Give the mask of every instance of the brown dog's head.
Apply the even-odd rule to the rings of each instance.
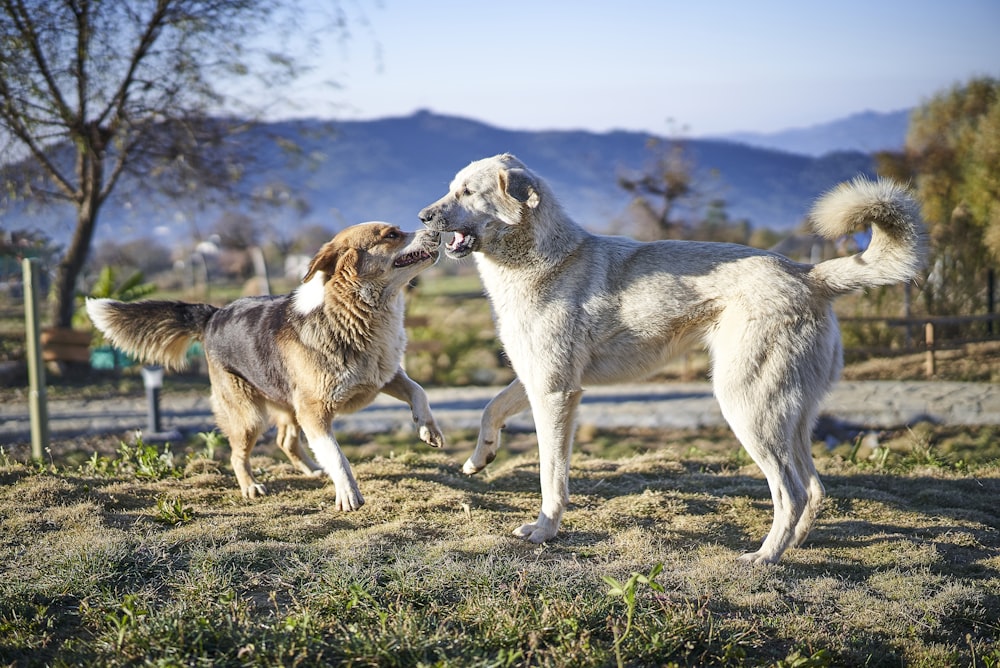
[[[484,251],[494,246],[493,241],[507,234],[513,226],[523,225],[530,212],[538,209],[544,198],[548,197],[542,182],[511,154],[502,154],[474,162],[460,171],[451,182],[448,194],[419,212],[419,218],[429,229],[439,232],[453,232],[455,237],[444,248],[450,257],[461,258],[475,251]]]
[[[337,284],[354,285],[363,295],[372,299],[397,292],[419,273],[433,265],[438,258],[439,234],[428,229],[408,233],[389,223],[371,222],[356,225],[341,231],[322,247],[312,260],[301,286],[295,292],[295,306],[298,311],[306,313],[321,305],[326,284],[332,279],[337,279]]]

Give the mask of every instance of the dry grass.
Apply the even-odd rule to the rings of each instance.
[[[883,435],[884,457],[847,444],[831,453],[817,443],[817,456],[830,497],[805,548],[791,550],[777,566],[749,567],[734,560],[766,533],[772,512],[765,482],[728,432],[585,431],[573,463],[572,505],[558,539],[539,547],[511,538],[509,531],[537,511],[537,465],[532,434],[513,434],[507,452],[478,477],[465,477],[458,466],[473,444],[471,434],[452,434],[448,452],[429,452],[406,437],[357,438],[348,446],[367,504],[356,514],[332,511],[333,487],[297,474],[267,446],[253,462],[273,494],[253,504],[240,499],[231,470],[193,445],[139,474],[137,447],[114,458],[98,456],[82,467],[30,467],[5,458],[0,469],[1,558],[6,568],[0,592],[0,662],[15,665],[284,665],[297,664],[498,666],[503,665],[599,666],[624,665],[998,665],[1000,623],[1000,466],[984,459],[958,461],[941,452],[951,442],[996,444],[992,430],[940,432],[930,428]],[[634,620],[626,635],[629,598],[610,594],[605,576],[626,584],[631,573],[647,574],[659,563],[664,569],[648,584],[631,580]]]
[[[209,458],[201,442],[175,444],[171,461],[100,435],[54,442],[47,464],[24,465],[25,451],[0,453],[0,665],[230,665],[491,666],[722,665],[745,666],[1000,666],[1000,434],[997,429],[920,425],[814,451],[830,496],[805,547],[789,551],[776,567],[746,567],[734,558],[759,543],[772,521],[767,485],[728,430],[662,431],[579,429],[572,473],[572,504],[558,539],[539,547],[510,537],[511,529],[537,513],[539,497],[534,435],[510,434],[499,458],[476,478],[462,476],[459,464],[474,446],[474,434],[450,433],[447,452],[430,452],[408,434],[344,439],[368,504],[355,514],[334,512],[332,486],[300,475],[268,446],[252,462],[273,494],[253,504],[242,500],[222,447]],[[410,331],[413,342],[431,342],[407,361],[422,382],[503,382],[509,375],[494,343],[485,300],[456,301],[430,292],[409,311],[434,325]],[[997,381],[1000,375],[997,343],[939,355],[940,379]],[[141,395],[141,382],[127,374],[115,380],[64,382],[49,389],[51,397]],[[923,356],[851,364],[845,378],[923,378]],[[671,379],[704,374],[705,359],[695,355],[664,370]],[[23,388],[0,390],[0,400],[23,400]],[[206,392],[204,379],[191,379],[191,391]]]

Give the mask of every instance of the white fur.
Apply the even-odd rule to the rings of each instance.
[[[338,510],[349,511],[357,510],[365,503],[348,462],[334,436],[327,433],[311,433],[306,430],[306,436],[310,447],[318,463],[334,483],[336,493],[335,506]]]
[[[751,562],[776,562],[787,548],[805,540],[824,493],[811,457],[811,430],[821,400],[839,374],[842,362],[839,331],[830,301],[848,290],[912,278],[921,259],[922,231],[912,198],[896,184],[856,181],[825,196],[816,212],[822,230],[845,233],[862,221],[874,225],[872,245],[861,257],[836,259],[814,266],[799,264],[779,255],[739,245],[669,241],[650,243],[590,234],[570,220],[547,185],[510,154],[475,161],[456,175],[446,196],[424,209],[419,216],[434,231],[460,233],[447,250],[457,258],[472,252],[495,313],[497,330],[518,377],[484,409],[478,444],[463,468],[467,474],[479,471],[495,457],[505,419],[531,407],[538,439],[542,502],[538,520],[515,529],[514,534],[539,543],[555,536],[568,503],[569,466],[575,417],[583,386],[641,378],[658,370],[673,355],[692,343],[703,342],[711,352],[714,389],[725,418],[768,480],[774,506],[774,521],[760,549],[741,558]]]
[[[316,271],[309,281],[297,287],[294,291],[292,299],[294,310],[301,314],[306,315],[323,306],[324,302],[326,277],[325,272],[321,271]]]
[[[105,298],[86,298],[85,303],[87,313],[94,327],[103,332],[108,329],[108,315],[107,310],[113,300]]]

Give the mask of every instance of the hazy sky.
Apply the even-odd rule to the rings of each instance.
[[[352,34],[348,40],[331,37],[323,48],[315,77],[287,92],[300,104],[279,114],[325,116],[347,120],[406,115],[420,109],[477,119],[507,129],[629,129],[663,134],[683,128],[691,137],[741,131],[771,131],[820,123],[865,110],[890,111],[916,106],[937,92],[978,75],[1000,76],[1000,0],[839,0],[835,2],[622,0],[597,2],[560,0],[495,0],[488,2],[445,0],[343,0]],[[336,81],[337,88],[322,85],[321,81]]]

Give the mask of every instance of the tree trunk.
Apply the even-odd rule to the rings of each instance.
[[[94,140],[91,145],[81,148],[77,157],[77,173],[79,180],[78,196],[75,200],[77,211],[77,223],[70,246],[58,266],[51,302],[51,327],[70,328],[76,305],[76,286],[89,254],[100,206],[102,202],[101,194],[104,164],[103,157],[104,147]],[[99,139],[95,131],[95,139]]]
[[[52,327],[71,328],[73,314],[75,310],[76,288],[77,281],[86,261],[90,248],[96,221],[96,211],[87,206],[78,208],[77,223],[71,243],[58,267],[53,289],[50,313]]]

